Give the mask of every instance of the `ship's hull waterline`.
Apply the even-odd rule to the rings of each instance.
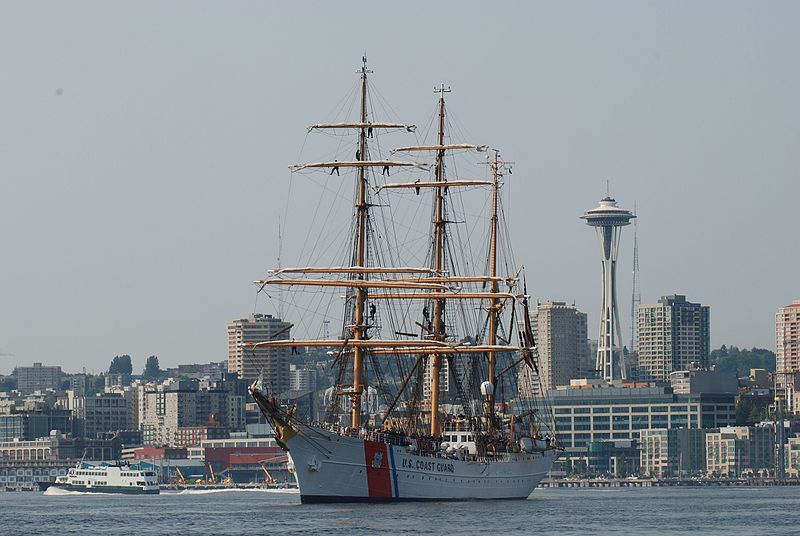
[[[550,469],[558,452],[553,449],[528,453],[512,453],[492,462],[464,460],[420,455],[413,452],[407,446],[377,442],[341,435],[323,429],[304,427],[286,442],[294,467],[303,503],[349,502],[442,501],[456,501],[494,499],[526,499]]]
[[[117,494],[136,495],[156,495],[160,494],[160,488],[151,489],[147,489],[137,486],[86,486],[67,484],[51,484],[45,489],[57,489],[70,492],[85,493]]]

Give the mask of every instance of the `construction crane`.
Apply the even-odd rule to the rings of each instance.
[[[186,481],[185,477],[181,471],[179,467],[176,466],[175,469],[179,478],[179,482],[177,482],[181,485],[186,485]]]
[[[268,484],[274,484],[277,482],[276,481],[272,476],[266,467],[264,463],[264,460],[260,461],[259,462],[259,463],[266,476],[266,481],[264,481]]]

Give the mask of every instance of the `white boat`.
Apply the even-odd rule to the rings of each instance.
[[[75,492],[94,493],[142,494],[160,494],[160,488],[156,474],[152,471],[143,469],[137,466],[124,464],[96,465],[79,464],[75,468],[71,468],[66,475],[59,476],[47,488],[52,488]]]
[[[414,126],[372,118],[369,108],[366,57],[360,73],[360,113],[356,119],[310,126],[309,131],[322,130],[340,138],[342,132],[355,134],[355,144],[340,143],[357,156],[292,166],[294,171],[321,171],[332,180],[344,180],[349,169],[356,182],[351,228],[353,235],[347,237],[349,266],[280,268],[256,283],[259,289],[293,287],[331,293],[330,304],[345,298],[341,337],[294,339],[282,332],[282,339],[243,344],[246,349],[314,348],[327,350],[337,374],[325,422],[311,424],[283,406],[260,379],[249,390],[273,428],[279,445],[289,452],[303,503],[321,502],[527,499],[560,454],[552,411],[547,403],[518,389],[518,381],[540,381],[523,277],[506,252],[500,190],[509,167],[496,150],[481,163],[488,165],[489,179],[447,177],[445,159],[450,153],[486,152],[485,145],[454,142],[446,136],[445,85],[435,89],[440,96],[433,124],[438,124],[436,139],[429,144],[400,147],[383,156],[377,133],[413,131]],[[463,261],[454,257],[467,254],[477,243],[459,242],[448,229],[473,213],[453,214],[451,198],[462,199],[460,189],[484,190],[487,244],[481,252]],[[395,213],[385,209],[380,219],[371,212],[391,206],[391,195],[410,195],[412,203],[430,199],[432,219],[384,223]],[[411,251],[409,258],[427,260],[421,268],[403,261],[402,240],[393,241],[392,230],[407,224],[430,225],[422,256]],[[398,160],[396,154],[432,154],[432,164]],[[416,173],[407,182],[388,182],[390,169]],[[383,396],[383,408],[369,402],[371,391]],[[449,404],[443,400],[447,381],[452,383]],[[298,315],[316,311],[298,306]]]

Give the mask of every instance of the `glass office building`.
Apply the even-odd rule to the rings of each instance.
[[[590,387],[549,390],[549,395],[553,406],[560,444],[567,449],[567,454],[581,454],[586,452],[587,444],[591,442],[617,440],[640,440],[640,430],[655,428],[718,428],[733,425],[735,421],[735,393],[674,394],[671,387]]]

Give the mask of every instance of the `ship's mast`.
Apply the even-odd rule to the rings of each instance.
[[[498,293],[497,270],[497,245],[498,223],[498,199],[500,180],[502,176],[500,167],[503,163],[499,158],[499,151],[495,150],[494,158],[491,163],[492,175],[492,206],[490,252],[490,262],[491,294]],[[491,436],[494,425],[494,403],[496,355],[495,351],[488,351],[488,381],[491,385],[491,390],[487,396],[488,410],[488,418],[487,431]],[[495,345],[497,340],[497,331],[499,323],[499,314],[502,306],[498,297],[491,297],[489,308],[489,322],[488,345]]]
[[[368,208],[367,199],[367,168],[363,166],[358,166],[357,232],[354,265],[361,267],[366,267],[367,215]],[[361,427],[361,398],[364,387],[362,382],[363,376],[365,348],[355,347],[353,357],[353,378],[351,398],[351,427],[357,428]],[[366,68],[366,57],[362,57],[363,63],[361,70],[361,102],[359,139],[357,160],[366,160],[367,138],[367,106],[367,74],[372,72]],[[355,304],[353,316],[353,340],[361,340],[365,338],[366,331],[365,318],[365,309],[367,297],[367,289],[363,287],[357,287],[355,293]],[[355,275],[357,279],[364,280],[368,274],[362,272]]]
[[[368,168],[380,166],[386,171],[392,167],[427,169],[426,165],[415,162],[389,159],[370,160],[367,139],[371,138],[375,129],[401,129],[412,133],[416,127],[410,124],[371,121],[367,111],[367,77],[370,72],[363,57],[363,67],[357,72],[361,78],[361,104],[358,122],[323,123],[311,125],[308,130],[356,130],[359,136],[355,160],[337,160],[296,164],[288,167],[294,171],[327,169],[339,176],[340,168],[357,168],[355,235],[350,266],[281,268],[272,271],[269,277],[255,282],[261,290],[267,285],[338,287],[347,289],[348,303],[352,300],[352,309],[346,320],[344,339],[316,341],[270,340],[246,345],[252,347],[307,346],[337,348],[340,355],[345,350],[353,356],[352,383],[338,384],[336,394],[350,396],[350,426],[360,428],[362,424],[362,402],[366,386],[365,365],[366,355],[416,355],[430,360],[431,386],[431,435],[440,436],[439,398],[442,357],[457,352],[468,354],[505,351],[506,347],[469,344],[448,345],[446,341],[445,302],[449,299],[467,299],[516,298],[511,293],[464,292],[457,283],[487,283],[489,277],[450,276],[446,269],[446,213],[445,197],[449,187],[492,186],[492,181],[471,179],[449,181],[445,179],[444,161],[447,150],[469,150],[484,151],[487,146],[461,143],[444,145],[445,113],[444,94],[451,90],[443,85],[434,90],[440,94],[437,145],[400,147],[391,152],[436,151],[435,180],[384,184],[381,188],[414,188],[418,194],[423,187],[435,189],[433,252],[430,265],[424,268],[408,267],[368,266],[370,249],[367,243],[369,229]],[[370,315],[366,315],[369,300],[408,300],[423,299],[433,305],[433,314],[425,328],[426,336],[419,340],[376,340],[368,338]],[[347,274],[346,278],[336,279],[337,274]]]
[[[444,208],[444,195],[443,188],[435,188],[434,233],[434,244],[433,267],[438,277],[442,277],[444,272],[445,227]],[[431,405],[430,434],[435,437],[440,435],[439,413],[440,378],[441,370],[441,354],[433,354],[431,358]],[[435,299],[433,306],[433,315],[432,338],[442,342],[445,338],[445,299]],[[444,146],[445,106],[444,93],[450,92],[450,88],[443,84],[434,90],[440,94],[439,105],[439,119],[437,143],[440,147]],[[437,153],[435,168],[435,181],[441,183],[444,179],[444,163],[445,149],[440,149]]]

